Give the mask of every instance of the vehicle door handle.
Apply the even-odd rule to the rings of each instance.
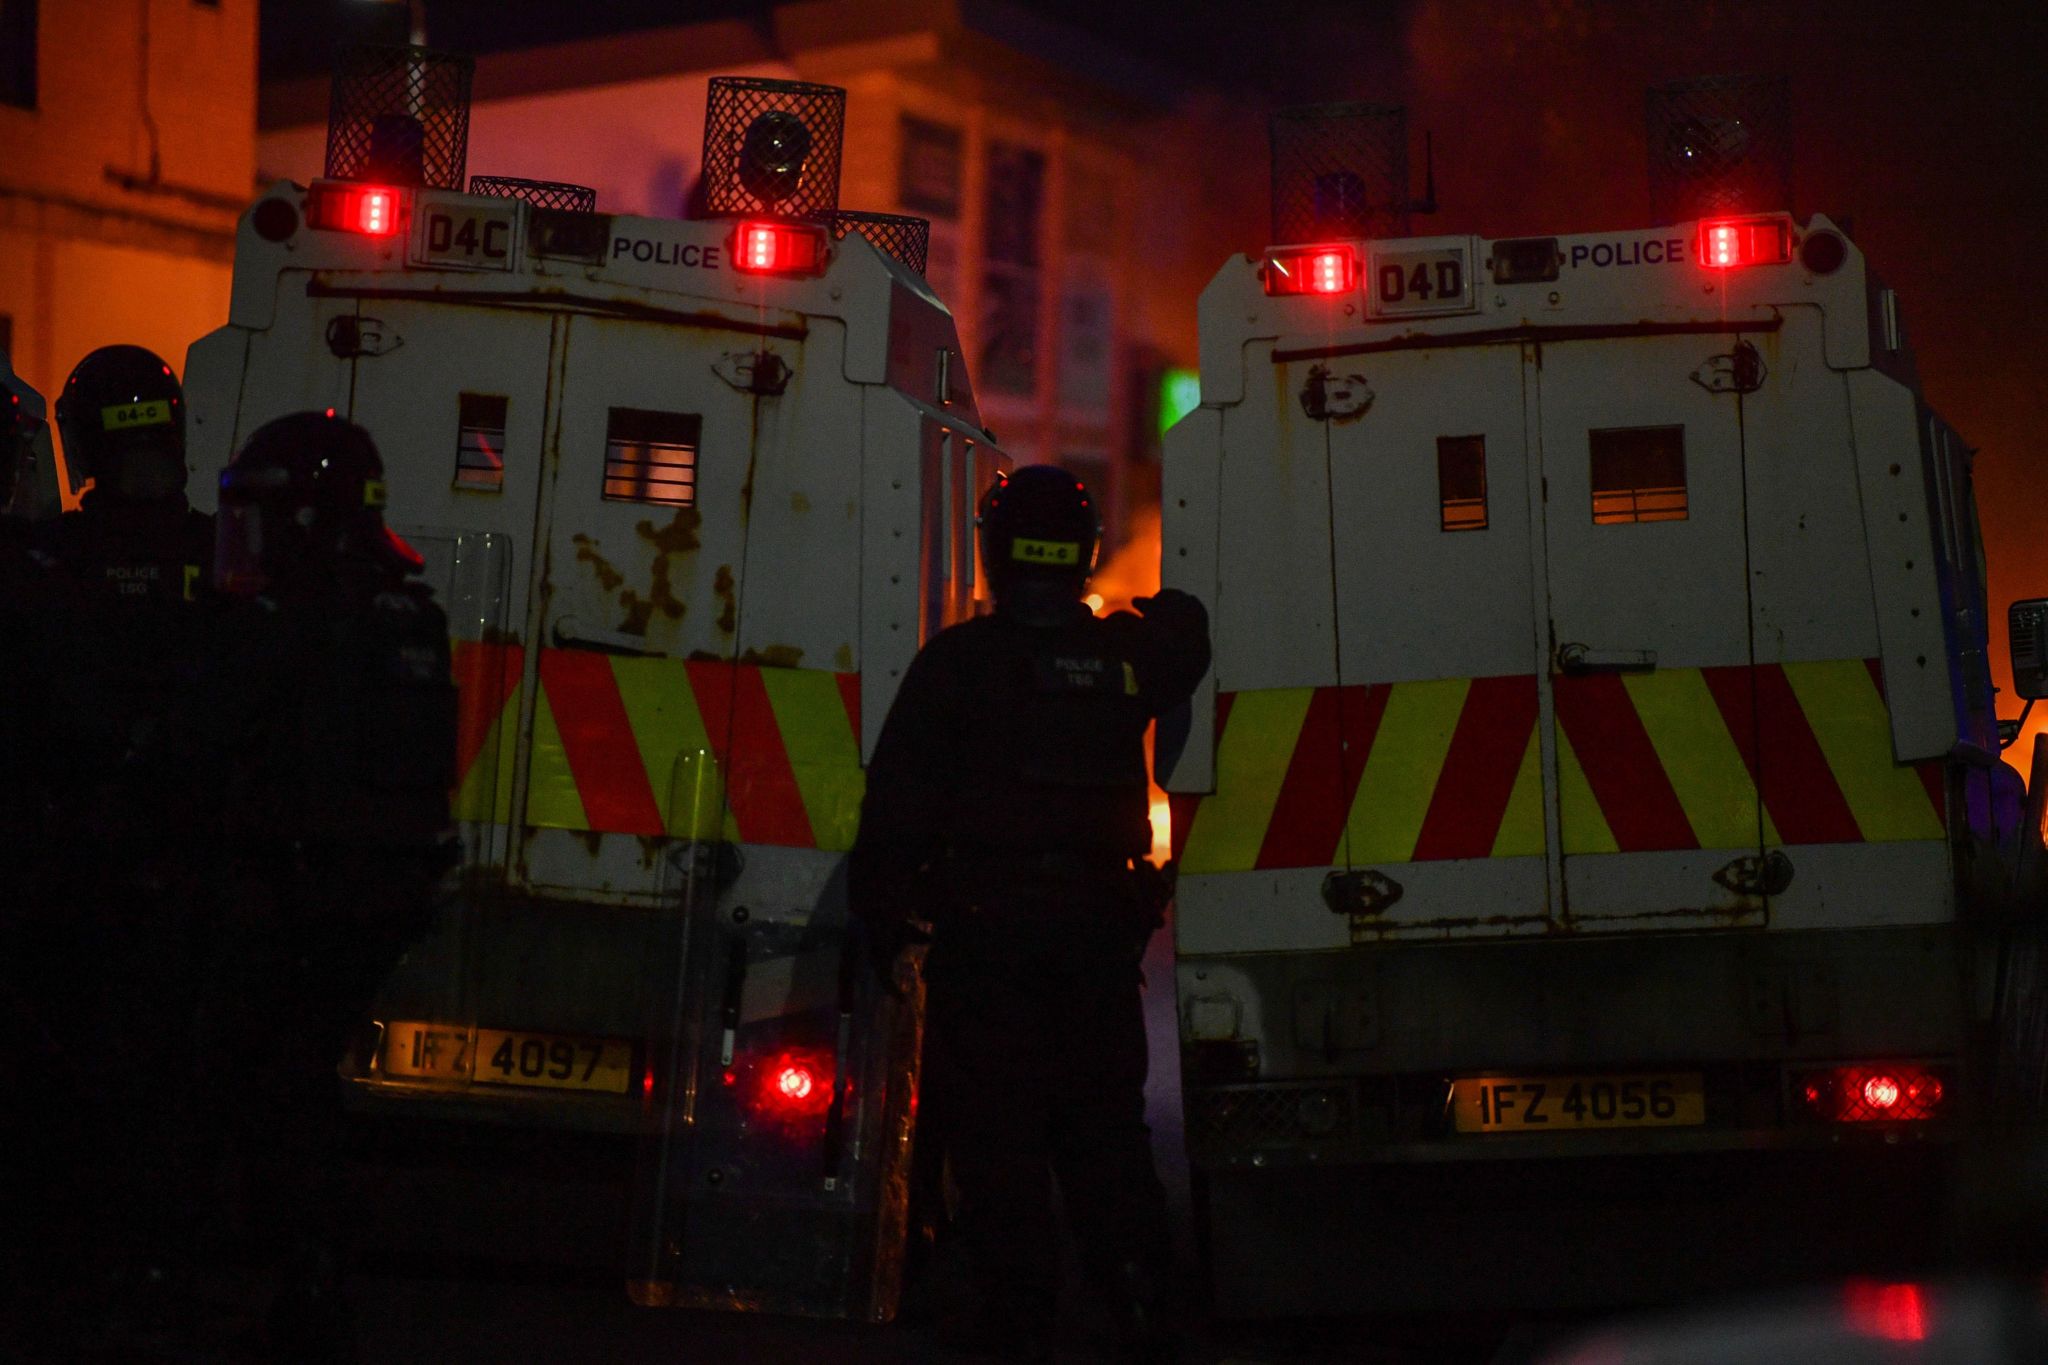
[[[1556,655],[1556,671],[1569,675],[1579,675],[1597,672],[1647,672],[1656,670],[1657,658],[1655,650],[1608,650],[1596,649],[1581,643],[1567,643],[1558,647]]]
[[[552,645],[557,648],[573,647],[611,654],[645,657],[660,656],[662,651],[648,647],[646,641],[639,637],[630,637],[607,631],[585,630],[574,618],[564,617],[553,623],[550,633]]]

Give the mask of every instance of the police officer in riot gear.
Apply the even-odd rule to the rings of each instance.
[[[68,1215],[53,1237],[53,1263],[73,1253],[65,1278],[104,1300],[104,1313],[151,1321],[177,1309],[178,1294],[168,1288],[192,1229],[190,1125],[182,1120],[195,945],[205,898],[190,847],[176,839],[164,814],[180,805],[181,791],[134,782],[135,759],[160,741],[171,702],[200,659],[212,524],[185,501],[185,403],[180,384],[163,359],[137,346],[109,346],[89,353],[71,373],[53,406],[65,453],[75,474],[94,481],[77,510],[30,526],[32,568],[16,607],[35,652],[33,680],[14,673],[15,703],[36,719],[32,733],[8,755],[26,795],[29,851],[13,871],[15,899],[25,910],[17,960],[39,1033],[65,1057],[41,1099],[61,1144],[46,1183]]]
[[[77,512],[58,519],[45,549],[63,570],[127,601],[189,602],[205,591],[213,537],[211,520],[186,503],[185,406],[182,388],[167,363],[137,346],[115,345],[92,351],[71,373],[55,406],[56,421],[72,479],[93,481]]]
[[[1150,720],[1187,699],[1210,662],[1206,611],[1192,596],[1172,590],[1135,603],[1139,611],[1097,619],[1080,600],[1099,542],[1099,524],[1086,488],[1061,468],[1034,465],[997,484],[982,502],[981,545],[996,609],[931,639],[907,672],[874,753],[849,884],[854,906],[886,958],[928,926],[926,1105],[943,1113],[943,1146],[963,1202],[964,1239],[983,1303],[970,1342],[993,1353],[1046,1359],[1058,1281],[1059,1239],[1052,1209],[1055,1177],[1093,1282],[1107,1295],[1133,1360],[1168,1359],[1172,1335],[1158,1308],[1168,1255],[1162,1190],[1152,1162],[1141,1093],[1147,1065],[1138,961],[1163,912],[1133,868],[1151,846],[1143,736]]]
[[[221,476],[215,582],[223,600],[214,659],[196,694],[195,731],[224,907],[200,1012],[201,1088],[253,1195],[254,1234],[288,1268],[267,1325],[277,1358],[314,1361],[349,1358],[353,1330],[339,1292],[341,1227],[333,1136],[340,1119],[336,1064],[363,1023],[378,984],[429,923],[455,852],[448,798],[455,758],[455,708],[447,619],[416,575],[421,559],[383,523],[383,462],[365,430],[330,414],[307,412],[279,418],[256,431]]]

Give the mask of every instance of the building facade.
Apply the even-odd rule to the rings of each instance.
[[[10,351],[17,371],[51,398],[73,365],[94,347],[121,341],[145,345],[181,368],[188,343],[226,320],[235,223],[254,187],[257,0],[0,0],[0,348]]]
[[[841,207],[918,215],[933,225],[928,279],[958,317],[983,417],[1020,461],[1060,460],[1103,491],[1113,540],[1134,510],[1156,501],[1161,379],[1196,362],[1194,300],[1224,252],[1255,243],[1265,204],[1261,179],[1232,196],[1218,191],[1219,180],[1261,175],[1257,154],[1219,157],[1219,138],[1258,134],[1263,121],[1221,99],[1014,6],[970,0],[819,0],[779,7],[763,23],[711,22],[486,55],[477,60],[469,171],[581,183],[597,190],[599,210],[670,216],[685,213],[699,169],[707,79],[720,74],[821,81],[849,90]],[[304,182],[322,171],[327,84],[315,79],[265,88],[259,159],[263,174]]]

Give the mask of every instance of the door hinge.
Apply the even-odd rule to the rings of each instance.
[[[1782,895],[1792,883],[1794,872],[1793,864],[1787,855],[1780,850],[1772,850],[1765,854],[1740,857],[1729,862],[1713,874],[1714,881],[1735,894],[1746,897]]]
[[[1345,420],[1358,417],[1369,409],[1376,395],[1362,375],[1335,376],[1326,366],[1318,365],[1311,368],[1299,396],[1303,412],[1312,420]]]
[[[1322,885],[1322,896],[1327,907],[1335,914],[1374,916],[1382,913],[1402,898],[1403,886],[1379,871],[1369,870],[1343,872],[1333,871],[1326,876]]]
[[[1767,376],[1767,370],[1760,353],[1752,343],[1742,339],[1729,353],[1711,357],[1691,375],[1692,380],[1713,393],[1751,393],[1759,389]]]
[[[325,331],[325,340],[329,350],[336,358],[347,359],[382,356],[403,346],[402,338],[393,333],[387,333],[383,322],[376,318],[345,314],[331,319]]]
[[[759,396],[779,396],[785,391],[791,375],[790,367],[775,352],[764,350],[752,353],[742,352],[725,354],[712,368],[717,375],[736,390]]]

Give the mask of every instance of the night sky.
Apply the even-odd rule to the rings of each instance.
[[[1029,0],[1025,7],[1065,20],[1209,87],[1235,88],[1269,103],[1363,98],[1407,104],[1412,132],[1434,131],[1440,213],[1414,230],[1532,236],[1649,224],[1642,93],[1648,84],[1714,74],[1786,75],[1792,84],[1794,210],[1846,218],[1879,273],[1899,291],[1929,400],[1979,449],[1978,494],[1992,563],[1993,659],[2005,678],[2004,601],[2048,592],[2048,544],[2040,525],[2048,474],[2037,448],[2048,429],[2048,271],[2040,227],[2048,206],[2048,7],[1973,0],[1399,0],[1375,4],[1163,4],[1153,0]],[[432,41],[471,51],[668,23],[766,14],[768,4],[640,0],[427,0]],[[292,74],[323,69],[335,40],[399,35],[404,7],[351,0],[263,0],[265,73]],[[1237,192],[1264,204],[1264,166],[1245,166]]]

